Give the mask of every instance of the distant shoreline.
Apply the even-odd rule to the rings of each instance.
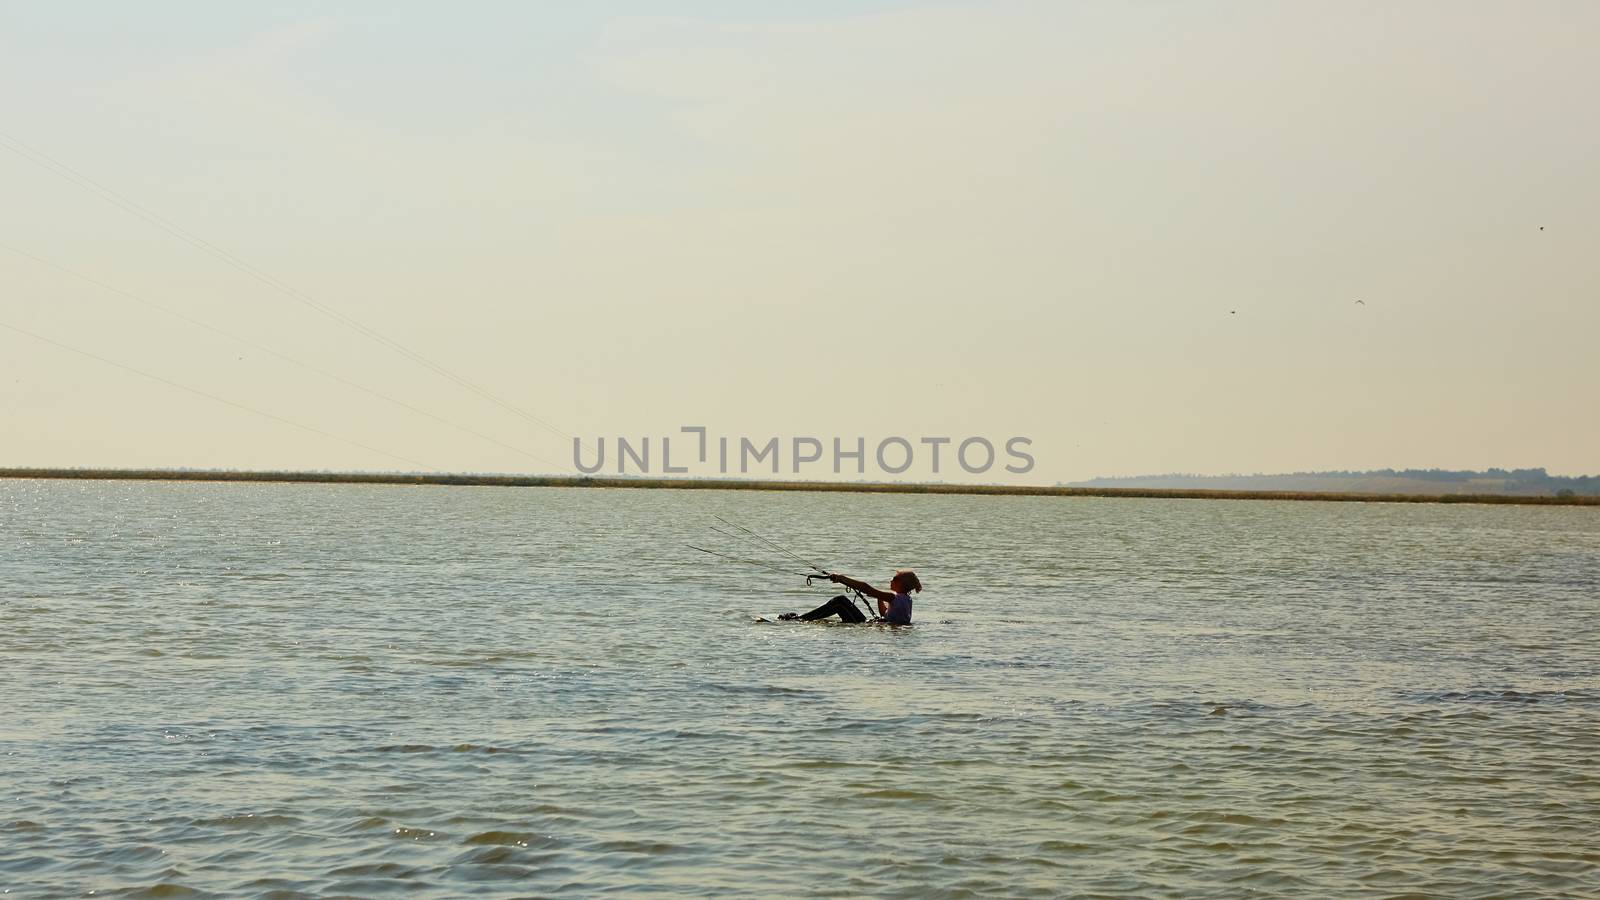
[[[1432,503],[1561,506],[1600,506],[1600,497],[1586,496],[1573,497],[1457,494],[1440,495],[1184,489],[1119,488],[926,483],[836,482],[688,478],[679,479],[610,477],[334,472],[219,471],[196,470],[124,469],[0,468],[0,479],[101,480],[443,486],[544,487],[773,491],[837,493],[937,494],[996,496],[1041,496],[1168,499],[1320,501],[1331,502]]]

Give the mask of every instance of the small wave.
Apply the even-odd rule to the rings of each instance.
[[[1093,802],[1101,802],[1112,803],[1133,801],[1139,799],[1138,795],[1105,790],[1098,788],[1090,788],[1073,795],[1073,800],[1085,800]]]
[[[207,896],[201,892],[183,885],[167,882],[163,882],[158,884],[129,893],[124,896],[139,898],[155,898]]]
[[[1513,689],[1472,689],[1463,691],[1428,692],[1408,694],[1406,698],[1421,702],[1457,703],[1525,704],[1556,703],[1591,703],[1596,701],[1598,695],[1582,690],[1546,690],[1520,691]]]
[[[520,845],[499,846],[501,845],[479,847],[470,850],[455,858],[452,864],[479,866],[500,866],[518,862],[522,857],[523,851]]]
[[[477,833],[465,839],[461,843],[468,845],[500,846],[526,848],[545,847],[560,844],[559,840],[551,836],[527,832],[493,830]]]
[[[196,819],[191,822],[196,826],[247,829],[260,829],[301,824],[302,820],[298,817],[275,814],[263,814],[248,813]]]
[[[1103,851],[1107,848],[1092,844],[1080,842],[1059,840],[1047,840],[1035,845],[1035,851],[1042,853],[1091,853]]]
[[[416,868],[395,863],[372,863],[352,865],[330,870],[329,875],[344,877],[360,877],[364,876],[386,878],[409,878],[418,872]]]
[[[101,856],[101,859],[122,863],[130,863],[150,861],[160,859],[167,852],[158,847],[147,845],[131,845],[114,850]]]
[[[1267,826],[1281,826],[1287,824],[1287,820],[1278,817],[1264,818],[1241,813],[1215,812],[1198,812],[1188,817],[1196,821],[1232,825]]]
[[[570,867],[551,864],[550,860],[536,860],[536,867],[521,864],[513,865],[503,861],[496,862],[486,858],[481,860],[464,860],[466,864],[451,873],[452,878],[472,882],[512,881],[517,882],[524,881],[536,874],[542,879],[569,881],[578,878],[578,871]],[[486,857],[505,848],[493,848],[489,851],[479,851]],[[527,892],[519,890],[516,895],[523,896]]]
[[[722,693],[735,694],[749,694],[767,696],[815,696],[824,693],[815,689],[797,688],[773,685],[725,684],[712,684],[711,688]]]
[[[683,848],[679,845],[665,842],[629,840],[624,839],[603,841],[590,845],[595,851],[611,853],[623,853],[639,855],[660,855],[677,851]]]
[[[787,769],[820,770],[835,770],[849,764],[837,759],[801,759],[782,762],[778,767]]]
[[[26,872],[50,869],[58,865],[59,861],[54,857],[42,855],[21,857],[7,857],[5,867],[8,872]]]
[[[940,799],[937,795],[923,791],[904,789],[877,789],[865,792],[859,795],[862,799],[905,800],[934,801]]]

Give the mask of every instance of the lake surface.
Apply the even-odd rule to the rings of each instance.
[[[0,889],[16,895],[505,896],[664,893],[705,895],[1567,897],[1600,893],[1600,509],[1572,508],[613,490],[0,481]],[[805,609],[833,594],[792,575],[718,560],[683,547],[686,541],[800,573],[799,563],[711,531],[720,514],[827,566],[882,583],[895,566],[914,566],[924,581],[913,628],[755,623],[755,615]]]

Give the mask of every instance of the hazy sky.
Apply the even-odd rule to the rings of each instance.
[[[981,479],[1045,483],[1114,474],[1392,467],[1546,466],[1556,473],[1600,472],[1600,252],[1599,5],[1591,2],[1067,3],[276,3],[0,3],[0,241],[445,418],[495,441],[451,428],[0,248],[0,322],[261,411],[441,470],[569,470],[571,444],[7,149],[17,140],[571,435],[641,438],[702,424],[714,435],[852,437],[1032,437],[1035,471]],[[0,464],[409,469],[406,462],[242,411],[0,328]]]

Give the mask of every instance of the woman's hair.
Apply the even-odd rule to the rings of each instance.
[[[917,592],[922,591],[922,586],[916,574],[912,571],[908,569],[897,570],[892,580],[900,582],[906,587]]]

